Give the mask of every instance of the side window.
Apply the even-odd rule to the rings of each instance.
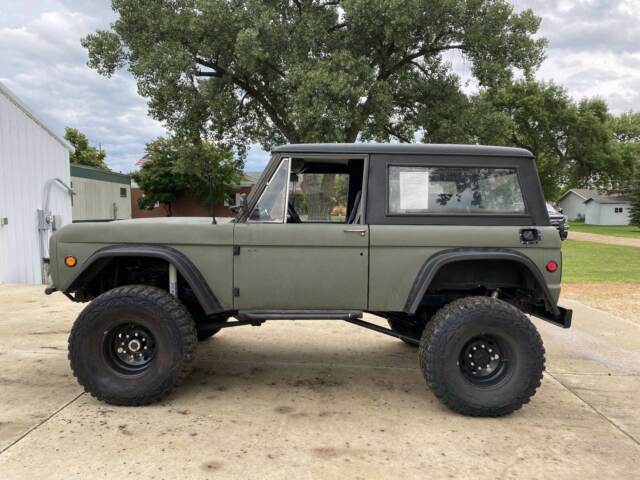
[[[289,159],[283,159],[278,168],[267,184],[260,198],[251,213],[248,219],[249,222],[257,222],[284,223],[286,216],[287,190],[289,171]]]
[[[289,202],[299,217],[299,222],[328,222],[345,223],[347,219],[347,204],[349,192],[349,175],[342,173],[303,173],[292,176],[289,188]]]
[[[390,166],[388,182],[388,213],[394,215],[431,214],[482,214],[525,213],[525,206],[516,170],[512,168],[448,167],[432,167]]]

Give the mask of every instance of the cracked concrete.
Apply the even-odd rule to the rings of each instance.
[[[66,358],[66,336],[82,305],[74,305],[61,295],[44,297],[41,287],[0,285],[0,479],[43,478],[51,479],[88,478],[261,478],[476,478],[486,475],[502,478],[591,478],[605,474],[615,479],[636,478],[636,464],[640,449],[640,415],[636,406],[640,388],[640,325],[571,300],[564,303],[574,309],[574,327],[567,331],[536,320],[547,348],[547,370],[542,387],[529,405],[510,416],[498,419],[472,419],[455,414],[442,407],[425,385],[417,366],[416,350],[397,340],[341,322],[271,322],[259,328],[245,327],[225,331],[199,347],[195,369],[184,385],[160,404],[142,408],[123,408],[102,404],[82,392],[71,375]]]

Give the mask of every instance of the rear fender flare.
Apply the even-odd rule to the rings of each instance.
[[[421,302],[431,283],[437,274],[445,265],[469,260],[505,260],[515,262],[525,267],[532,275],[542,292],[547,306],[554,317],[560,317],[560,312],[552,297],[542,274],[534,262],[525,255],[517,251],[509,249],[449,249],[435,254],[428,258],[419,271],[409,294],[404,308],[404,312],[411,315],[415,314],[419,307]]]
[[[173,265],[180,274],[190,286],[204,311],[207,316],[224,310],[199,270],[186,255],[174,248],[160,245],[137,245],[117,245],[104,247],[96,251],[82,264],[82,268],[71,278],[63,288],[63,292],[73,291],[82,283],[91,279],[100,272],[111,259],[121,257],[148,257],[161,259]]]

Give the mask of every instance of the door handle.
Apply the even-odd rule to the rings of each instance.
[[[344,229],[344,233],[351,233],[358,234],[361,236],[365,236],[366,234],[366,229]]]

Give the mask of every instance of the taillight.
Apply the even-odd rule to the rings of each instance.
[[[557,271],[559,267],[558,263],[554,261],[549,261],[546,265],[546,270],[549,272],[553,273]]]

